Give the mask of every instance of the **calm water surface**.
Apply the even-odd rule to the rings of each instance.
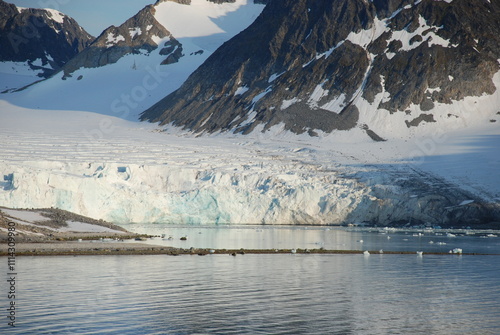
[[[424,251],[423,256],[378,254],[364,255],[294,255],[290,254],[254,255],[154,256],[17,257],[16,298],[17,328],[8,329],[6,317],[0,327],[1,334],[264,334],[500,334],[500,256],[429,255],[425,253],[435,251],[446,252],[454,248],[462,248],[464,252],[500,254],[500,238],[486,232],[459,232],[449,236],[444,232],[346,230],[341,228],[248,226],[190,227],[145,224],[125,227],[136,232],[166,236],[147,240],[151,244],[180,247],[223,248],[316,248],[351,250]],[[7,272],[3,270],[1,304],[7,306]],[[180,236],[188,236],[188,241],[180,241]],[[7,258],[1,258],[6,270]]]
[[[175,226],[156,224],[131,224],[123,227],[133,232],[152,235],[165,236],[165,238],[153,238],[146,242],[150,244],[185,248],[196,247],[194,248],[260,249],[323,248],[333,250],[367,250],[406,251],[447,252],[455,248],[462,248],[463,252],[472,253],[500,254],[500,231],[477,231],[457,230],[450,236],[446,236],[449,231],[441,230],[421,230],[353,229],[335,227],[262,226]],[[179,240],[182,236],[187,236],[187,241]]]
[[[17,306],[17,328],[7,330],[5,318],[0,327],[0,334],[284,334],[500,334],[500,256],[418,255],[359,254],[353,255],[253,255],[247,254],[234,257],[226,255],[188,256],[99,256],[57,257],[18,257]]]

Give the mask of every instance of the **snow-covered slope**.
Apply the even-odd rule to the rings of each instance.
[[[189,4],[182,4],[172,1],[158,2],[151,10],[157,22],[142,20],[143,15],[136,20],[130,20],[119,27],[109,27],[88,49],[98,50],[86,59],[79,55],[80,63],[74,64],[78,60],[73,59],[62,72],[47,80],[20,92],[0,96],[14,105],[31,108],[90,111],[136,121],[138,114],[169,93],[178,88],[195,69],[201,64],[224,42],[252,23],[262,10],[265,5],[255,3],[251,0],[238,0],[233,3],[216,4],[207,0],[194,0]],[[165,60],[179,48],[169,50],[172,37],[181,43],[182,51],[176,60],[165,64]],[[133,44],[136,39],[146,36],[150,39],[144,39],[144,46]],[[165,35],[149,34],[160,29],[167,29]],[[155,23],[160,25],[151,29]],[[127,39],[122,34],[128,34]]]
[[[172,1],[168,1],[160,2],[155,6],[156,12],[155,18],[165,27],[169,30],[176,39],[180,40],[186,50],[186,54],[202,50],[205,52],[212,53],[223,43],[244,29],[255,20],[262,10],[264,6],[260,4],[254,4],[253,0],[240,0],[218,4],[205,0],[191,0],[189,5],[187,5]]]
[[[45,72],[43,64],[40,59],[34,64],[28,61],[22,62],[6,61],[0,62],[0,92],[18,89],[38,81],[42,80]],[[32,65],[36,65],[38,61],[40,68],[34,70]],[[53,70],[47,63],[45,68],[50,71]]]

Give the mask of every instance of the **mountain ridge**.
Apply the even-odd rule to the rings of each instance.
[[[274,0],[269,3],[256,21],[245,30],[223,45],[202,64],[178,90],[170,94],[141,114],[141,120],[175,125],[197,132],[233,131],[247,133],[262,125],[266,129],[279,124],[295,133],[309,132],[313,136],[318,131],[328,132],[361,128],[373,139],[383,139],[388,129],[378,128],[385,133],[376,134],[371,128],[376,126],[366,122],[382,109],[389,119],[394,114],[401,114],[398,126],[403,130],[452,118],[434,107],[473,96],[490,95],[497,91],[492,76],[499,71],[500,41],[498,36],[500,9],[497,3],[481,1],[416,1],[403,0],[381,1],[307,1]]]
[[[174,62],[178,60],[182,54],[182,47],[179,43],[166,28],[161,25],[154,17],[155,9],[154,5],[148,5],[141,10],[135,15],[119,26],[111,26],[105,29],[87,48],[70,60],[64,68],[65,75],[67,76],[81,67],[90,68],[100,67],[110,64],[116,63],[119,59],[128,54],[133,54],[148,53],[159,47],[158,42],[165,37],[170,37],[170,41],[166,42],[162,51],[167,57],[171,55],[177,57]]]
[[[89,34],[72,18],[56,10],[27,8],[19,8],[2,0],[0,0],[0,43],[2,47],[0,51],[0,61],[27,62],[33,70],[42,70],[40,76],[45,78],[53,74],[78,53],[87,47],[94,38]],[[38,65],[35,60],[40,60]]]
[[[28,87],[34,81],[18,84],[17,89],[10,89],[4,98],[14,104],[31,108],[58,109],[72,110],[76,108],[107,115],[112,115],[136,121],[138,113],[180,86],[190,74],[215,50],[225,41],[249,25],[262,10],[263,5],[256,5],[254,1],[238,0],[231,2],[214,3],[207,0],[193,0],[190,5],[181,4],[175,1],[158,1],[153,5],[146,6],[136,14],[118,26],[111,26],[106,29],[94,40],[92,44],[73,58],[58,72],[46,79]],[[4,71],[10,64],[0,64],[0,73]],[[72,98],[60,99],[60,95]]]

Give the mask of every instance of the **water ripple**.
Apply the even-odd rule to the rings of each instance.
[[[374,255],[367,258],[362,255],[247,255],[235,258],[224,255],[213,255],[208,257],[130,256],[22,258],[19,265],[18,326],[12,334],[264,334],[491,334],[497,333],[500,322],[500,289],[498,283],[500,267],[495,256],[428,256],[420,259],[412,255]]]

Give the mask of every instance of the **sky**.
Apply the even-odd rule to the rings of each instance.
[[[156,0],[7,0],[5,1],[21,7],[42,8],[50,8],[58,10],[74,18],[87,32],[96,37],[105,29],[112,25],[118,26],[131,17],[148,4],[154,4]]]

